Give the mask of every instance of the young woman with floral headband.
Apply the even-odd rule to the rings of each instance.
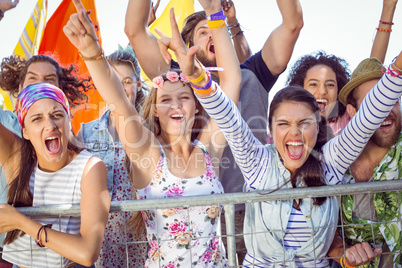
[[[136,110],[127,99],[121,83],[117,78],[108,62],[103,56],[101,47],[92,37],[95,33],[84,8],[79,0],[73,0],[79,14],[72,15],[64,30],[68,38],[81,52],[97,88],[109,106],[112,114],[119,118],[116,122],[119,136],[131,161],[133,173],[132,177],[138,198],[143,199],[216,194],[224,193],[219,181],[216,168],[225,145],[225,139],[212,121],[203,117],[203,109],[196,100],[189,83],[190,78],[200,83],[211,76],[205,71],[201,77],[198,69],[193,68],[192,72],[197,71],[198,75],[193,75],[186,78],[180,70],[172,70],[152,80],[154,85],[144,104],[142,113],[146,126]],[[150,246],[146,267],[168,267],[176,265],[183,267],[218,267],[227,266],[223,249],[220,244],[218,225],[220,214],[220,206],[213,205],[201,207],[164,209],[144,211],[143,216],[147,230],[147,236]],[[234,50],[225,27],[215,29],[216,38],[221,40],[222,47],[215,47],[216,51],[225,70],[224,74],[228,77],[224,86],[234,89],[232,95],[234,100],[240,84],[240,72]],[[184,47],[174,17],[173,10],[171,16],[173,39],[164,38],[161,42],[162,47],[171,46]],[[176,57],[182,69],[189,65],[186,61],[187,49],[176,51]],[[221,9],[220,1],[216,1],[217,11]],[[194,54],[198,48],[193,48],[188,52]],[[226,75],[226,71],[230,71],[230,76]]]
[[[21,267],[75,267],[92,266],[99,255],[110,204],[106,183],[106,167],[100,159],[79,148],[75,143],[71,133],[70,110],[67,98],[60,89],[53,85],[40,83],[29,86],[22,90],[19,95],[16,107],[18,119],[22,129],[22,139],[17,136],[0,124],[0,162],[4,170],[9,187],[8,198],[8,204],[0,204],[0,233],[7,232],[3,255],[4,259]],[[52,218],[44,218],[32,219],[19,212],[15,207],[69,204],[80,204],[81,216],[64,216]]]

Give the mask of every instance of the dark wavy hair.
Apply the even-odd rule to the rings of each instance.
[[[193,40],[195,27],[200,21],[205,20],[206,20],[206,15],[205,11],[200,11],[192,14],[187,17],[184,22],[184,26],[181,32],[181,35],[184,41],[188,46],[188,47],[192,47],[194,44]]]
[[[323,155],[321,149],[324,144],[333,137],[333,132],[327,124],[325,118],[319,114],[320,109],[314,97],[311,93],[299,86],[288,86],[279,91],[274,97],[270,104],[268,120],[271,133],[272,133],[273,115],[276,110],[282,103],[290,101],[305,103],[315,115],[319,128],[319,130],[316,143],[306,161],[291,177],[290,181],[295,188],[298,180],[303,181],[307,187],[323,186],[326,185],[324,178],[323,161]],[[320,197],[318,198],[314,198],[314,205],[321,206],[325,201],[327,197]]]
[[[307,71],[311,68],[317,65],[322,64],[327,66],[331,68],[334,72],[336,76],[337,83],[338,89],[338,94],[344,86],[350,79],[350,71],[348,68],[349,64],[345,60],[334,55],[329,55],[322,51],[319,51],[303,56],[299,59],[298,59],[289,72],[287,80],[286,85],[291,86],[298,86],[303,87],[306,76]],[[337,101],[337,104],[331,112],[328,119],[329,122],[344,114],[346,110],[345,106],[341,102]]]
[[[28,59],[24,59],[19,56],[12,56],[4,58],[3,59],[0,66],[0,87],[4,90],[9,92],[16,98],[18,94],[19,87],[23,85],[28,68],[32,63],[41,62],[47,62],[51,64],[55,67],[59,82],[58,86],[65,94],[69,101],[71,107],[87,102],[87,95],[84,93],[93,88],[93,84],[90,82],[90,78],[80,78],[76,76],[77,68],[72,64],[66,67],[62,67],[56,60],[49,56],[45,55],[35,55]]]

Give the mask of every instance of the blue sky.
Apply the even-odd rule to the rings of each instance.
[[[373,39],[382,7],[382,0],[301,0],[304,18],[304,26],[289,64],[291,65],[301,56],[319,50],[324,50],[329,53],[345,58],[350,64],[350,70],[354,69],[360,61],[369,56]],[[253,52],[260,50],[271,31],[281,23],[281,17],[275,0],[234,0],[236,6],[237,16]],[[124,18],[128,0],[96,0],[104,49],[106,53],[110,53],[116,49],[118,44],[126,45],[128,41],[124,33]],[[4,18],[0,23],[0,32],[2,37],[0,43],[0,58],[6,57],[11,54],[37,0],[21,0],[17,8],[6,13]],[[386,60],[387,64],[401,51],[402,45],[400,41],[402,36],[402,24],[401,7],[397,7],[395,14],[393,30]],[[61,0],[49,0],[48,19],[57,7]],[[287,73],[286,69],[274,87],[274,91],[283,87]],[[159,12],[160,12],[169,0],[162,0]],[[196,2],[195,9],[200,10],[200,5]]]

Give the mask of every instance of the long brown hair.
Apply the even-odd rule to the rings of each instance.
[[[30,189],[29,183],[37,162],[37,156],[34,148],[31,142],[25,139],[21,132],[21,140],[19,168],[16,177],[10,182],[7,198],[7,203],[15,207],[23,207],[32,206],[33,202],[33,196]],[[26,234],[20,230],[14,230],[7,233],[3,244],[8,244],[13,242],[18,237]],[[82,152],[82,148],[78,147],[74,139],[73,134],[72,134],[67,146],[68,150],[77,153]]]
[[[333,133],[327,124],[325,118],[319,114],[320,109],[314,97],[311,93],[299,86],[288,86],[279,91],[274,97],[270,105],[268,120],[271,133],[272,133],[273,117],[274,112],[282,103],[290,101],[300,102],[308,105],[314,114],[315,114],[319,129],[316,143],[306,161],[291,177],[290,181],[295,188],[298,180],[303,181],[307,187],[323,186],[326,185],[324,178],[325,176],[323,168],[323,155],[321,149],[326,142],[333,137]],[[321,206],[325,201],[327,197],[321,197],[319,198],[313,198],[314,202],[314,205]]]

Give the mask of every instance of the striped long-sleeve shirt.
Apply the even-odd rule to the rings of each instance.
[[[216,92],[210,96],[199,99],[207,112],[215,121],[223,132],[234,155],[236,161],[242,171],[245,181],[245,191],[273,189],[283,185],[290,178],[290,174],[280,161],[275,148],[264,147],[254,136],[240,115],[235,105],[226,97],[219,87]],[[325,179],[327,183],[333,185],[341,183],[344,174],[350,165],[359,155],[371,136],[387,116],[402,93],[402,78],[385,75],[365,98],[356,114],[341,134],[327,142],[323,147]],[[330,217],[335,211],[328,214],[312,207],[310,202],[303,201],[301,208],[311,229],[314,225],[313,231],[315,248],[303,247],[299,250],[287,252],[284,257],[282,246],[283,234],[270,233],[267,241],[272,243],[274,237],[280,247],[277,253],[266,249],[277,247],[273,245],[267,245],[259,238],[258,243],[248,241],[249,237],[245,235],[245,240],[249,254],[255,258],[270,257],[281,257],[287,260],[300,256],[308,258],[312,256],[319,256],[324,257],[330,244],[326,241],[327,246],[317,246],[319,239],[319,231],[315,230],[317,226],[328,226],[329,222],[322,216]],[[259,224],[270,231],[283,230],[287,228],[292,206],[292,201],[276,202],[263,205],[271,207],[253,211],[254,215],[245,218],[245,232],[252,227],[258,228]],[[333,230],[326,233],[324,229],[321,239],[333,239]],[[267,209],[271,210],[269,220],[260,212]]]

